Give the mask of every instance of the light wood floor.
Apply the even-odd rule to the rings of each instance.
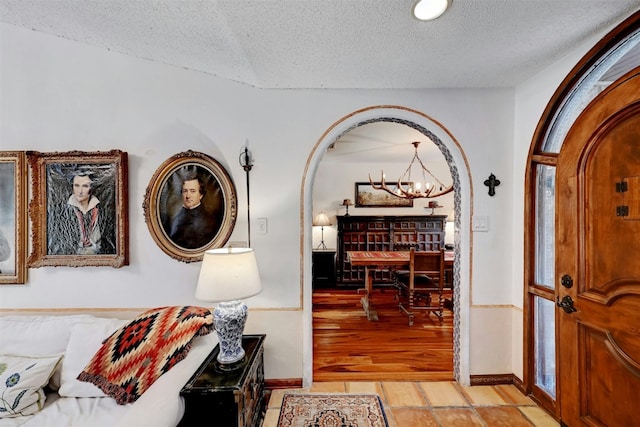
[[[282,400],[285,393],[375,393],[381,397],[389,427],[465,427],[469,426],[558,427],[559,423],[512,385],[479,386],[465,387],[453,381],[453,341],[452,312],[447,310],[444,324],[441,328],[433,316],[417,315],[412,326],[408,326],[407,317],[399,313],[391,289],[382,293],[378,291],[373,298],[379,317],[379,322],[368,322],[360,304],[361,296],[354,291],[316,291],[313,296],[314,342],[314,381],[311,387],[303,389],[273,390],[268,401],[266,414],[262,427],[277,427]]]
[[[559,425],[554,419],[512,385],[481,386],[465,387],[454,382],[445,381],[441,382],[327,382],[315,383],[308,389],[274,390],[268,402],[266,414],[262,427],[277,427],[283,397],[285,393],[375,393],[381,397],[389,427],[468,427],[472,426],[487,427],[558,427]]]
[[[446,309],[444,324],[440,326],[435,316],[422,312],[415,316],[413,326],[409,326],[407,316],[400,312],[394,299],[394,290],[388,288],[383,291],[376,289],[371,299],[378,313],[379,321],[368,321],[360,303],[361,295],[354,291],[333,291],[315,290],[313,296],[313,347],[314,351],[313,374],[314,383],[328,381],[453,381],[453,313]]]

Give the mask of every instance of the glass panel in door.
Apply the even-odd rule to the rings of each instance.
[[[555,399],[556,395],[556,359],[555,336],[555,306],[554,302],[540,297],[535,297],[535,339],[535,384]]]
[[[534,278],[535,283],[552,289],[554,288],[555,252],[555,175],[556,169],[554,166],[542,165],[537,165],[537,177],[535,213],[536,229],[535,275]]]

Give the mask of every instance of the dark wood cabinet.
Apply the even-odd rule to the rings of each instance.
[[[336,281],[338,286],[363,286],[365,281],[365,267],[354,267],[348,262],[347,251],[385,251],[408,250],[412,247],[420,251],[427,251],[438,250],[444,246],[444,231],[447,216],[443,215],[427,215],[423,216],[338,216],[336,267]],[[392,281],[391,272],[387,270],[374,271],[374,285],[390,285]]]
[[[264,375],[264,345],[265,335],[244,335],[242,342],[245,353],[245,358],[233,365],[233,369],[222,367],[216,360],[219,350],[219,344],[212,352],[180,392],[185,401],[185,415],[178,426],[241,427],[259,427],[265,410]]]
[[[314,250],[312,254],[312,289],[327,288],[334,288],[336,285],[335,277],[336,269],[335,259],[336,251],[334,250]]]

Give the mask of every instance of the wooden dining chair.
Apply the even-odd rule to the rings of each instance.
[[[397,271],[394,276],[394,283],[397,289],[398,308],[409,317],[409,326],[413,325],[413,319],[416,311],[423,311],[434,314],[439,319],[439,324],[443,325],[445,272],[444,249],[437,251],[416,251],[412,249],[410,253],[409,270]]]

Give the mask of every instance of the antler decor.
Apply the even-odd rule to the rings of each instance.
[[[447,187],[432,173],[426,167],[418,155],[419,140],[412,143],[415,150],[414,155],[408,167],[404,173],[398,180],[393,189],[388,187],[386,183],[384,171],[381,171],[381,179],[380,184],[374,183],[369,174],[369,181],[372,187],[377,190],[383,190],[390,194],[400,198],[410,199],[423,198],[435,198],[447,194],[453,190],[453,184]],[[412,181],[412,170],[417,159],[420,166],[421,181]],[[432,180],[427,180],[427,175],[431,176]]]

